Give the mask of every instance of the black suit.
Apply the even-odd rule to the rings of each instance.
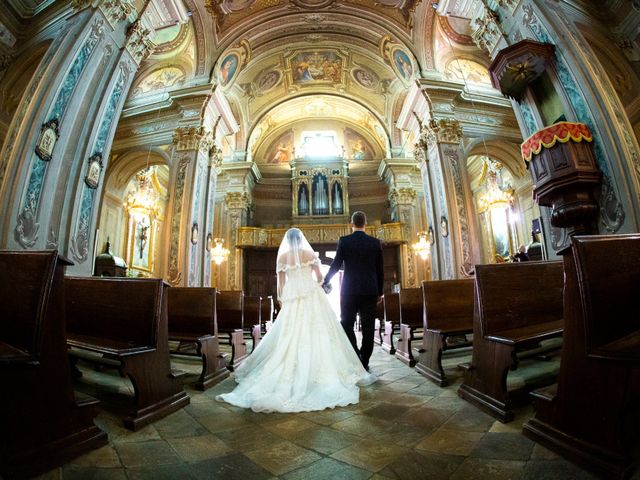
[[[352,345],[360,357],[362,363],[367,369],[369,360],[373,350],[374,336],[374,326],[377,298],[383,294],[383,256],[381,242],[361,231],[357,231],[339,239],[335,257],[323,283],[327,284],[336,272],[344,265],[344,274],[341,289],[341,323]],[[356,317],[359,312],[362,329],[362,347],[358,351],[354,329]]]

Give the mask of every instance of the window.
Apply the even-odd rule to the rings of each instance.
[[[336,135],[334,131],[308,131],[302,133],[301,153],[304,158],[334,158],[342,156],[342,149],[336,144],[335,139]]]

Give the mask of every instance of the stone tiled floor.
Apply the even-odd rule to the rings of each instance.
[[[136,432],[126,431],[117,415],[101,410],[96,422],[109,434],[110,444],[40,477],[47,480],[62,479],[136,479],[283,479],[287,480],[346,479],[524,479],[586,479],[592,477],[577,467],[527,439],[521,433],[522,423],[534,414],[530,406],[521,410],[513,422],[504,425],[459,398],[456,393],[462,375],[454,366],[469,357],[460,356],[449,359],[447,372],[455,379],[449,387],[439,388],[376,346],[371,364],[372,371],[379,376],[378,382],[361,390],[361,403],[344,408],[299,414],[259,414],[214,401],[215,395],[232,390],[235,384],[232,377],[206,392],[199,392],[186,385],[192,402],[188,407]],[[115,375],[84,369],[86,383],[98,377],[112,385],[112,390],[127,392],[130,387]],[[176,360],[177,367],[196,372],[198,364]],[[515,376],[509,380],[518,384],[523,377]]]

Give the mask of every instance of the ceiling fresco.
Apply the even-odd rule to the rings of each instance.
[[[370,11],[383,16],[392,21],[406,30],[410,29],[413,23],[413,13],[422,0],[378,0],[374,2],[370,0],[205,0],[205,6],[215,22],[217,34],[221,36],[227,31],[249,19],[272,10],[277,10],[277,7],[284,7],[292,11],[315,10],[347,6],[355,7],[365,11]]]
[[[304,140],[303,133],[311,131],[318,132],[335,132],[335,140],[341,151],[338,155],[357,161],[384,157],[387,153],[389,141],[387,132],[381,122],[360,104],[338,96],[315,95],[311,97],[298,97],[278,105],[259,121],[251,133],[249,141],[249,151],[250,159],[259,163],[285,165],[295,156],[301,152],[300,148]]]
[[[225,141],[229,155],[239,151],[238,158],[253,160],[269,168],[288,168],[288,163],[300,153],[303,132],[333,132],[338,154],[355,162],[385,158],[395,148],[413,143],[413,139],[394,125],[408,92],[420,78],[431,75],[477,85],[488,85],[487,72],[470,43],[467,19],[438,17],[434,0],[153,0],[158,46],[139,71],[130,95],[131,107],[144,107],[144,102],[162,90],[168,97],[196,86],[208,85],[226,103],[230,118],[238,124],[237,128],[227,130]],[[472,1],[461,0],[455,4],[462,12],[471,8]],[[466,55],[454,63],[453,47],[461,49]]]

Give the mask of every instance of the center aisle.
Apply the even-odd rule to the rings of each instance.
[[[376,346],[371,361],[372,372],[379,376],[378,382],[361,390],[360,404],[333,410],[295,414],[259,414],[215,401],[215,395],[233,390],[235,383],[232,377],[203,393],[186,386],[192,402],[188,407],[134,433],[124,429],[117,417],[102,411],[96,421],[109,434],[110,444],[79,458],[60,469],[48,473],[43,479],[194,479],[255,480],[279,478],[286,479],[453,479],[585,479],[593,477],[521,435],[522,423],[534,414],[530,407],[505,426],[457,397],[462,373],[452,369],[452,385],[441,389]],[[463,361],[465,356],[449,360],[452,366]],[[184,368],[181,363],[176,362],[175,367]]]

